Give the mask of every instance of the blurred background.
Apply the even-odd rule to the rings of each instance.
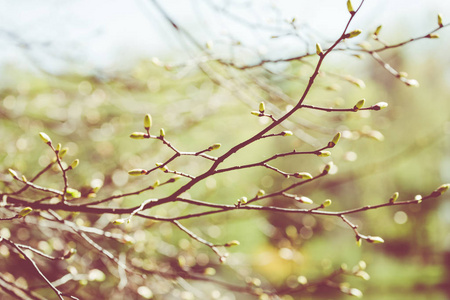
[[[266,102],[267,111],[279,116],[291,108],[301,95],[317,61],[315,56],[287,62],[279,60],[315,52],[316,41],[326,50],[341,34],[349,17],[345,1],[94,1],[4,1],[0,2],[0,137],[1,191],[17,188],[6,170],[11,167],[30,178],[48,164],[53,156],[37,135],[42,131],[69,148],[67,162],[79,157],[81,164],[70,176],[71,186],[83,192],[102,182],[98,197],[134,191],[155,181],[168,179],[169,175],[158,173],[142,178],[129,177],[127,170],[150,167],[169,158],[173,153],[156,141],[129,141],[129,133],[141,130],[144,114],[152,114],[155,132],[164,127],[167,139],[182,151],[198,151],[218,142],[223,143],[218,155],[262,129],[267,122],[250,114],[262,100]],[[379,37],[389,45],[425,35],[438,27],[436,14],[441,13],[445,25],[450,19],[450,3],[443,1],[403,1],[366,1],[349,29],[362,28],[362,35],[344,43],[326,59],[320,76],[304,103],[313,105],[348,108],[364,97],[368,106],[384,100],[390,107],[379,112],[335,113],[302,110],[294,115],[284,128],[294,132],[294,137],[260,141],[228,162],[228,166],[258,161],[274,154],[292,150],[309,151],[326,144],[338,130],[343,133],[343,139],[328,158],[305,156],[277,160],[273,165],[287,172],[303,171],[318,174],[326,162],[333,160],[338,172],[295,191],[319,204],[328,199],[333,200],[332,211],[386,202],[394,192],[400,192],[400,200],[412,199],[418,194],[427,195],[441,184],[450,182],[450,64],[448,27],[439,31],[440,39],[423,39],[379,54],[392,67],[420,83],[419,87],[407,86],[384,69],[357,45],[366,41],[365,47],[376,48],[381,46],[370,37],[379,24],[383,24]],[[125,254],[137,266],[212,274],[230,283],[260,285],[266,289],[300,286],[299,275],[312,280],[325,276],[344,263],[351,267],[364,259],[371,278],[368,282],[353,277],[343,279],[362,291],[367,299],[448,299],[450,295],[450,196],[444,195],[417,205],[390,207],[349,216],[363,234],[383,237],[385,244],[356,246],[353,232],[340,219],[244,211],[186,220],[184,225],[212,242],[240,241],[241,246],[232,248],[226,265],[221,266],[208,248],[192,240],[170,224],[137,220],[121,229],[110,225],[115,216],[66,215],[81,226],[91,226],[129,234],[136,242],[132,245],[118,245],[111,241],[101,241],[104,247]],[[116,292],[120,279],[87,247],[78,246],[77,260],[70,262],[80,275],[96,271],[78,292],[81,299],[123,299],[124,295],[139,298],[134,292],[137,286],[147,286],[156,299],[247,299],[247,295],[236,294],[207,282],[175,284],[157,277],[142,282],[138,280]],[[189,197],[210,202],[232,204],[242,196],[253,197],[259,189],[274,191],[293,182],[265,168],[218,175],[189,191]],[[1,223],[1,234],[49,253],[65,249],[64,245],[74,245],[73,237],[33,226],[33,219],[26,222]],[[2,245],[3,264],[0,268],[3,276],[37,289],[41,283],[22,270],[11,268],[18,260],[8,259],[10,252]],[[107,205],[131,207],[150,197],[165,196],[185,182],[181,179],[178,186],[165,186],[152,193],[115,200]],[[208,168],[208,162],[186,158],[172,165],[173,169],[196,175]],[[151,213],[161,216],[174,216],[199,211],[194,207],[178,203],[159,207]],[[344,299],[350,296],[330,294],[325,290],[302,295],[302,299]],[[56,171],[41,179],[40,185],[61,188],[60,177]],[[285,199],[272,199],[259,204],[292,207],[310,207],[306,205],[288,203]],[[49,266],[42,271],[61,277],[67,270],[66,262],[61,262],[57,271]],[[265,59],[277,62],[260,65]]]

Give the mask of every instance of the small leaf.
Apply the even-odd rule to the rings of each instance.
[[[144,127],[147,131],[150,130],[150,129],[152,125],[152,119],[150,114],[146,114],[144,118]]]
[[[39,133],[41,139],[46,143],[50,145],[52,142],[50,138],[46,133],[42,132]]]

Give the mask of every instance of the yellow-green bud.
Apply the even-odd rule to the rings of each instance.
[[[280,135],[285,136],[292,136],[293,135],[292,131],[284,131],[280,133],[282,134]]]
[[[347,6],[349,13],[353,15],[355,12],[352,6],[351,0],[348,0],[347,2]]]
[[[427,37],[431,39],[435,39],[439,38],[439,35],[437,34],[431,33],[433,34],[429,34]]]
[[[113,221],[112,224],[116,225],[120,225],[125,223],[125,220],[123,219],[117,219]]]
[[[328,199],[326,199],[322,204],[322,205],[324,208],[330,206],[332,204],[332,200]]]
[[[304,196],[299,196],[301,197],[296,197],[296,200],[302,203],[311,204],[314,202],[309,198]]]
[[[56,151],[60,151],[62,146],[61,143],[58,143],[55,149]]]
[[[165,131],[162,127],[160,130],[160,137],[165,137]]]
[[[382,25],[379,25],[376,29],[374,33],[375,36],[378,36],[382,27]]]
[[[42,132],[39,133],[41,139],[46,143],[50,145],[52,142],[50,138],[46,133]]]
[[[333,162],[330,162],[326,164],[322,172],[324,174],[328,174],[331,169],[332,165],[333,167]]]
[[[375,236],[367,236],[366,240],[370,243],[384,243],[384,241],[381,237]]]
[[[148,172],[144,169],[133,169],[129,171],[128,170],[128,174],[132,176],[137,176],[146,174]]]
[[[75,169],[79,164],[79,159],[75,159],[71,164],[69,167],[69,169]]]
[[[399,195],[399,194],[400,193],[396,192],[390,197],[389,202],[390,203],[392,204],[393,203],[398,199]]]
[[[160,181],[158,180],[156,180],[152,186],[154,188],[160,185]]]
[[[150,129],[152,125],[152,119],[150,114],[146,114],[144,118],[144,127],[147,131],[150,130]]]
[[[316,155],[320,157],[326,157],[331,156],[331,152],[330,151],[326,151],[322,150],[323,151],[319,151]]]
[[[358,247],[361,247],[362,243],[362,239],[358,236],[356,238],[356,243]]]
[[[354,105],[353,110],[357,111],[357,110],[361,109],[364,105],[365,103],[365,99],[361,99],[361,100],[357,102],[355,106]]]
[[[261,112],[257,111],[251,111],[251,114],[256,116],[260,116],[261,114]]]
[[[341,134],[339,131],[328,144],[328,148],[331,148],[335,147],[335,146],[338,142],[340,140]]]
[[[379,102],[372,106],[373,109],[377,111],[385,108],[388,107],[388,103],[384,102]]]
[[[440,186],[437,189],[432,192],[431,196],[436,197],[440,196],[441,195],[447,191],[449,189],[450,185],[450,184],[444,184]]]
[[[241,245],[239,244],[241,243],[237,240],[233,240],[229,242],[228,241],[225,245],[224,243],[224,247],[229,247]]]
[[[209,147],[208,146],[208,151],[211,151],[219,149],[221,146],[221,144],[220,143],[216,143],[214,144]]]
[[[166,182],[168,183],[174,182],[176,181],[182,177],[181,175],[175,175]]]
[[[70,258],[77,253],[77,250],[73,248],[70,249],[70,250],[65,253],[63,257],[64,259],[68,259]]]
[[[437,16],[438,25],[439,27],[443,27],[443,23],[442,16],[443,15],[439,14]]]
[[[161,163],[156,163],[155,165],[161,170],[164,172],[167,172],[168,170],[168,168],[164,165]]]
[[[362,278],[362,279],[368,281],[366,280],[370,280],[370,276],[367,272],[360,270],[361,271],[357,271],[357,272],[353,274],[356,276]]]
[[[257,192],[257,197],[261,197],[265,195],[265,191],[261,189]]]
[[[316,43],[316,53],[320,56],[324,55],[323,54],[323,51],[319,43]]]
[[[352,31],[346,35],[346,38],[352,38],[357,36],[361,34],[362,31],[359,29],[357,29]]]
[[[260,113],[264,113],[265,109],[265,103],[263,102],[262,101],[259,105],[259,111]]]
[[[81,196],[81,192],[75,189],[71,188],[67,188],[66,192],[66,196],[67,195],[73,198],[80,198]]]
[[[354,288],[350,288],[352,289],[349,289],[348,294],[352,296],[354,296],[358,298],[362,298],[363,297],[363,293],[358,289]]]
[[[313,177],[310,173],[304,172],[297,172],[293,174],[294,177],[302,179],[312,179]]]
[[[132,132],[134,133],[130,134],[130,138],[135,139],[143,139],[149,136],[147,135],[149,134],[147,134],[143,132]]]
[[[16,215],[20,218],[24,217],[30,213],[31,213],[33,209],[30,207],[26,207],[24,208]]]
[[[62,158],[67,154],[68,150],[68,148],[66,147],[64,148],[60,151],[59,152],[58,154],[60,158]]]
[[[302,276],[298,276],[297,281],[299,283],[303,285],[307,284],[308,281],[306,277],[301,275]]]
[[[27,182],[28,181],[25,175],[22,175],[22,180],[23,182]]]
[[[18,175],[15,170],[11,169],[8,169],[9,172],[13,178],[18,180],[19,179]]]
[[[246,199],[248,198],[244,196],[238,199],[238,203],[242,204],[246,204],[248,199]]]

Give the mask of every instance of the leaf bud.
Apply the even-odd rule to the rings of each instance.
[[[265,103],[264,102],[260,102],[259,107],[259,111],[260,113],[264,113],[265,109]]]
[[[240,204],[246,204],[248,199],[246,199],[248,198],[244,196],[240,198],[239,197],[238,202]]]
[[[158,180],[156,180],[152,186],[154,188],[160,185],[160,181]]]
[[[280,135],[285,136],[292,136],[293,135],[292,131],[284,131],[280,133],[282,134]]]
[[[257,192],[256,196],[259,197],[261,197],[265,195],[265,191],[261,189]]]
[[[348,10],[351,15],[355,14],[355,12],[352,5],[351,0],[348,0],[347,2],[347,6]]]
[[[313,177],[310,173],[304,172],[297,172],[293,174],[294,177],[302,179],[312,179]]]
[[[165,131],[162,127],[160,130],[160,136],[161,138],[165,137]]]
[[[332,202],[330,199],[326,199],[322,204],[322,205],[324,208],[329,206],[333,203]]]
[[[441,195],[447,191],[449,189],[450,185],[450,184],[444,184],[440,186],[437,189],[432,192],[431,196],[433,197],[437,197]]]
[[[313,202],[310,198],[303,196],[299,196],[301,197],[295,197],[297,198],[295,199],[301,203],[312,204]]]
[[[237,240],[234,240],[230,241],[225,244],[224,243],[224,247],[229,247],[241,245],[239,244],[241,243]]]
[[[132,132],[134,133],[130,134],[130,138],[135,139],[143,139],[149,137],[148,134],[147,134],[143,132]]]
[[[167,182],[167,183],[171,183],[176,181],[182,177],[181,175],[174,175],[174,176],[170,178]]]
[[[389,203],[393,204],[398,198],[399,197],[399,193],[397,192],[396,192],[390,197],[389,202]]]
[[[327,157],[331,156],[331,152],[330,151],[326,151],[322,150],[318,152],[317,153],[316,155],[320,157]]]
[[[156,163],[155,165],[161,170],[164,172],[167,172],[168,170],[168,168],[164,165],[161,163]]]
[[[137,176],[146,174],[148,172],[144,169],[133,169],[129,171],[128,170],[128,174],[132,176]]]
[[[14,179],[19,180],[19,179],[18,175],[16,171],[12,169],[8,169],[8,170],[10,174]]]
[[[306,277],[301,275],[302,276],[298,276],[297,281],[299,283],[303,285],[307,284],[308,281]]]
[[[146,114],[144,118],[144,127],[147,131],[150,130],[150,129],[152,125],[152,119],[150,114]]]
[[[339,131],[328,144],[328,148],[331,148],[335,147],[335,146],[338,142],[340,140],[341,134]]]
[[[435,39],[439,38],[439,35],[434,33],[430,33],[432,34],[428,34],[426,37],[431,39]]]
[[[68,148],[67,147],[63,148],[60,152],[59,150],[59,154],[58,154],[60,159],[61,159],[67,154],[68,150]]]
[[[52,142],[50,138],[46,133],[42,132],[39,133],[41,139],[47,144],[50,145]]]
[[[22,175],[22,181],[26,183],[27,181],[28,183],[28,181],[25,175]]]
[[[376,29],[374,33],[373,32],[374,36],[378,36],[380,32],[381,28],[382,30],[382,25],[379,25]]]
[[[388,103],[384,102],[380,102],[376,103],[376,104],[372,106],[372,110],[373,109],[377,111],[385,108],[388,107]]]
[[[316,53],[320,56],[324,55],[323,54],[323,51],[319,43],[316,43]]]
[[[330,162],[326,164],[322,172],[324,175],[325,173],[325,175],[329,173],[333,165],[333,162]]]
[[[365,103],[365,99],[361,99],[361,100],[357,102],[353,108],[354,111],[356,111],[360,109],[364,106]]]
[[[439,14],[438,13],[437,18],[438,25],[440,28],[443,27],[443,23],[442,16],[441,14]]]
[[[26,216],[27,215],[32,212],[33,209],[30,207],[26,207],[22,209],[17,215],[17,217],[21,218]]]
[[[361,34],[362,31],[360,29],[356,29],[345,35],[345,38],[353,38]]]
[[[81,197],[81,192],[75,189],[71,188],[67,188],[66,193],[66,195],[70,196],[72,198],[76,199]]]
[[[367,236],[366,240],[370,243],[384,243],[384,241],[381,237],[375,236]]]
[[[261,116],[261,112],[257,111],[251,111],[251,114],[257,116]]]
[[[417,195],[413,198],[418,202],[416,203],[421,203],[423,199],[422,195]]]
[[[363,279],[364,280],[370,280],[370,275],[366,272],[361,270],[356,272],[355,271],[354,275]]]
[[[125,220],[123,219],[117,219],[113,221],[112,224],[116,225],[120,225],[125,223]]]
[[[79,164],[79,159],[75,159],[71,164],[69,167],[69,169],[75,169]]]
[[[73,248],[72,248],[64,254],[63,259],[68,259],[70,258],[77,253],[77,250]]]
[[[208,151],[211,151],[219,149],[221,146],[221,144],[220,143],[216,143],[214,144],[209,147],[208,146]]]
[[[363,297],[363,293],[358,289],[354,288],[351,288],[348,293],[349,295],[354,296],[358,298],[362,298]]]
[[[55,151],[59,151],[58,152],[60,151],[62,146],[61,143],[58,143],[55,149]]]
[[[362,243],[362,240],[360,236],[357,236],[356,239],[356,243],[358,247],[361,247]]]

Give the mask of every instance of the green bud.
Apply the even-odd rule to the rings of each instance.
[[[362,243],[362,239],[358,236],[356,238],[356,243],[358,247],[361,247]]]
[[[19,179],[18,175],[15,170],[11,169],[8,169],[9,172],[12,177],[17,180]]]
[[[374,236],[367,236],[366,240],[370,243],[384,243],[384,240],[380,237],[376,236],[372,237]]]
[[[328,148],[333,148],[337,144],[341,137],[341,133],[339,131],[328,144]]]
[[[125,220],[123,219],[117,219],[113,221],[112,224],[116,225],[120,225],[125,223]]]
[[[47,144],[50,145],[52,142],[50,138],[46,133],[42,132],[39,133],[41,139]]]
[[[248,197],[243,196],[245,197],[242,197],[238,199],[238,203],[242,204],[246,204],[248,199],[246,198]]]
[[[256,116],[260,116],[261,114],[261,112],[257,111],[251,111],[251,114]]]
[[[331,169],[332,165],[333,167],[333,162],[330,162],[326,164],[322,172],[324,174],[328,174]]]
[[[439,37],[439,35],[438,34],[430,33],[432,34],[429,34],[428,33],[427,38],[434,39],[440,38]]]
[[[152,186],[154,188],[160,185],[160,181],[158,180],[156,180]]]
[[[164,165],[161,163],[156,163],[155,165],[161,170],[164,172],[167,172],[168,170],[168,168]]]
[[[326,151],[322,150],[323,151],[319,151],[316,155],[320,157],[326,157],[331,156],[331,152],[330,151]]]
[[[77,250],[73,248],[70,249],[70,250],[65,253],[63,257],[64,259],[68,259],[70,258],[77,253]]]
[[[224,247],[229,247],[241,245],[239,244],[241,243],[237,240],[233,240],[229,242],[228,241],[225,245],[224,243]]]
[[[396,192],[390,197],[389,202],[390,203],[392,204],[393,203],[398,199],[399,195],[399,194],[400,193]]]
[[[444,184],[440,186],[437,189],[432,192],[431,196],[436,197],[440,196],[441,195],[447,191],[449,189],[450,185],[450,184]]]
[[[382,25],[379,25],[376,29],[374,33],[375,36],[378,36],[382,27]]]
[[[380,102],[376,103],[376,104],[372,106],[372,110],[373,109],[377,111],[385,108],[388,107],[388,103],[384,102]]]
[[[293,135],[292,131],[284,131],[280,133],[282,134],[280,135],[285,136],[292,136]]]
[[[220,143],[216,143],[214,144],[209,147],[208,146],[208,151],[211,151],[219,149],[221,146],[221,144]]]
[[[22,181],[24,182],[28,182],[28,181],[25,175],[22,175]]]
[[[299,283],[303,285],[307,284],[308,281],[306,277],[304,276],[298,276],[297,281]]]
[[[30,213],[31,213],[33,209],[30,207],[26,207],[24,208],[16,215],[20,218],[24,217]]]
[[[162,127],[160,130],[160,137],[165,137],[165,131]]]
[[[132,132],[134,133],[130,134],[130,138],[135,139],[143,139],[149,136],[147,135],[149,134],[147,134],[143,132]]]
[[[60,151],[58,155],[59,155],[60,159],[61,159],[67,154],[68,150],[68,148],[66,147],[64,148]]]
[[[324,55],[323,54],[323,51],[319,43],[316,43],[316,53],[320,56]]]
[[[333,203],[332,202],[330,199],[326,199],[322,204],[322,205],[324,208],[329,206]]]
[[[263,102],[262,101],[259,105],[259,111],[260,113],[264,113],[265,109],[265,103]]]
[[[443,27],[443,23],[442,16],[443,15],[439,14],[437,16],[438,25],[439,27]]]
[[[348,294],[352,296],[354,296],[358,298],[362,298],[363,297],[363,293],[358,289],[354,288],[350,288],[352,289],[349,289]]]
[[[144,169],[133,169],[129,171],[128,170],[128,174],[132,176],[137,176],[146,174],[148,172]]]
[[[362,31],[359,29],[358,29],[351,31],[351,32],[344,35],[344,38],[352,38],[357,36],[361,34]]]
[[[353,15],[355,12],[352,6],[351,0],[348,0],[347,2],[347,6],[349,13]]]
[[[302,179],[312,179],[313,177],[310,173],[304,172],[297,172],[293,174],[294,177]]]
[[[363,100],[358,101],[354,107],[353,106],[353,110],[357,111],[357,110],[361,109],[364,105],[365,103],[365,99],[361,99]]]
[[[367,272],[360,270],[361,271],[357,271],[357,272],[353,274],[356,276],[362,278],[362,279],[368,281],[366,280],[370,280],[370,276]]]
[[[152,125],[152,119],[150,114],[146,114],[144,118],[144,127],[147,131],[150,130],[150,129]]]
[[[79,164],[79,159],[75,159],[71,164],[69,167],[69,169],[75,169]]]
[[[62,146],[61,143],[58,143],[55,149],[56,151],[60,151]]]
[[[312,204],[313,202],[310,198],[303,196],[299,196],[301,197],[295,197],[297,198],[295,199],[301,203]]]
[[[76,199],[81,197],[81,192],[75,189],[71,188],[67,188],[66,192],[66,196],[67,195],[71,197]]]
[[[183,176],[177,175],[175,175],[166,182],[169,183],[174,182],[181,178]]]
[[[265,191],[261,189],[257,192],[257,196],[256,194],[257,197],[261,197],[265,195]]]

